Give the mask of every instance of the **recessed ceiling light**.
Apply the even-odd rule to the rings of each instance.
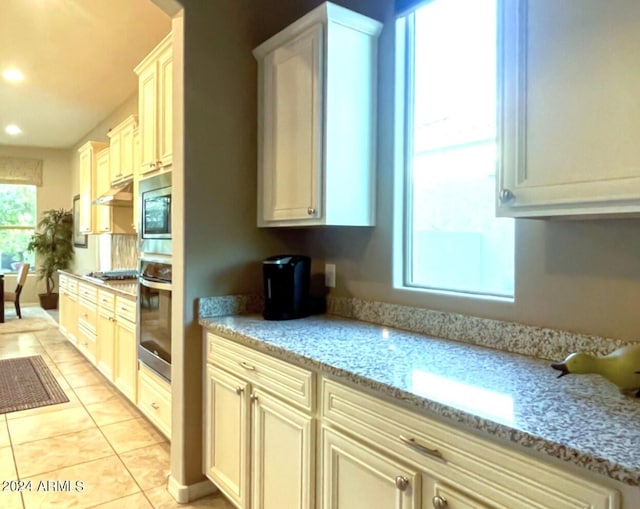
[[[3,76],[5,80],[9,81],[14,82],[22,81],[24,78],[24,76],[22,72],[15,68],[8,68],[3,72]]]
[[[22,131],[18,126],[14,124],[9,125],[5,127],[5,132],[10,135],[17,135],[21,133]]]

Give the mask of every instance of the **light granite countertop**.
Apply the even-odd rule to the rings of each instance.
[[[321,315],[290,321],[266,321],[258,314],[200,317],[200,324],[209,330],[297,364],[329,374],[389,397],[402,400],[404,405],[429,415],[452,421],[463,428],[472,429],[546,454],[632,486],[640,486],[640,400],[620,394],[615,386],[598,375],[575,375],[557,379],[558,372],[550,368],[549,361],[461,342],[435,338],[422,334],[331,315]]]

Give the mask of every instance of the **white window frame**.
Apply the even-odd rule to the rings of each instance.
[[[414,69],[410,63],[414,57],[412,40],[414,36],[413,12],[397,18],[395,26],[396,33],[395,48],[394,145],[394,169],[392,281],[394,289],[420,293],[511,303],[515,302],[516,286],[514,265],[514,291],[512,296],[506,296],[468,291],[449,290],[432,288],[410,284],[409,272],[411,265],[412,242],[410,233],[412,222],[413,135],[412,131],[414,103]],[[504,88],[504,50],[505,38],[510,37],[505,32],[505,13],[508,9],[508,0],[497,0],[497,42],[498,46],[497,79],[498,108],[506,98]],[[501,145],[504,141],[504,129],[502,115],[497,115],[498,161],[496,171],[496,184],[498,188],[502,172],[501,166],[504,162]],[[497,193],[493,200],[497,204]]]

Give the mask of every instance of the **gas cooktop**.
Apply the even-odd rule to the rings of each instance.
[[[104,281],[119,281],[136,280],[138,277],[138,272],[135,270],[118,270],[112,271],[91,272],[85,275],[87,277]]]

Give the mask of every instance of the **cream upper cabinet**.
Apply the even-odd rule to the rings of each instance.
[[[110,187],[110,160],[111,156],[110,147],[107,147],[99,152],[96,157],[96,191],[92,199],[93,201],[102,194],[108,191]],[[94,222],[93,233],[112,233],[112,208],[106,205],[93,205],[94,211]]]
[[[260,353],[213,334],[206,334],[207,358],[205,390],[205,473],[240,509],[313,509],[315,505],[314,487],[315,479],[315,421],[312,415],[314,404],[314,377],[310,372]]]
[[[134,232],[133,227],[133,207],[102,205],[91,205],[93,220],[92,233],[132,234]],[[96,156],[95,173],[94,179],[96,191],[93,196],[92,201],[111,188],[110,178],[110,162],[112,154],[111,147],[103,148]]]
[[[501,50],[501,66],[504,83],[503,93],[501,170],[499,174],[497,208],[498,215],[516,217],[590,216],[599,217],[640,213],[640,146],[637,139],[640,128],[640,74],[635,71],[640,51],[640,6],[632,0],[617,2],[615,8],[599,0],[514,0],[505,3],[504,40]]]
[[[98,152],[108,147],[107,143],[89,141],[80,147],[78,151],[80,155],[79,168],[80,191],[79,210],[79,229],[81,233],[92,233],[94,230],[94,218],[92,202],[96,195],[96,187],[97,183],[96,179],[97,165],[96,157]]]
[[[373,226],[375,221],[374,201],[376,169],[375,155],[377,39],[382,26],[379,22],[333,4],[326,2],[256,48],[253,53],[258,61],[259,119],[258,152],[258,226],[344,225],[355,226]]]
[[[109,182],[115,184],[133,178],[136,160],[134,155],[135,147],[134,133],[137,127],[137,116],[132,115],[109,131],[108,136],[110,139],[110,177]]]
[[[158,46],[134,69],[138,76],[140,148],[140,175],[168,167],[172,162],[172,38],[169,33]]]

